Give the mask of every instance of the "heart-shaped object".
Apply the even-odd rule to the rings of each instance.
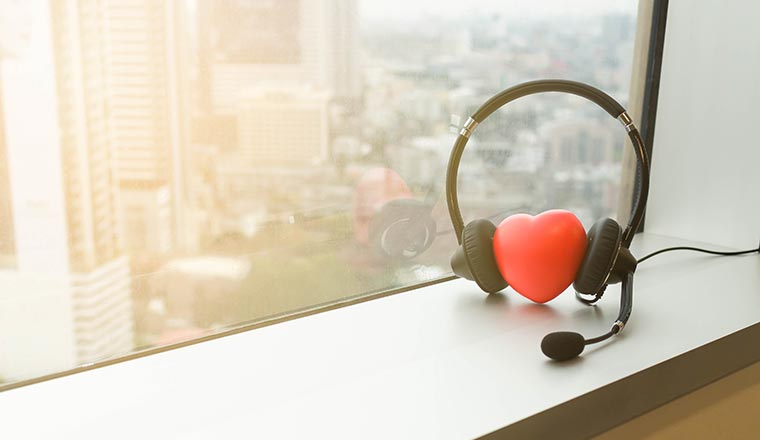
[[[554,298],[564,291],[573,282],[584,256],[587,243],[586,234],[582,224],[573,213],[563,210],[548,210],[536,216],[525,214],[512,215],[501,222],[495,233],[493,241],[494,254],[500,273],[513,289],[527,298],[538,303],[544,303]]]

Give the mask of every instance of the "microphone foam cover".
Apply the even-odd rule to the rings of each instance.
[[[557,361],[565,361],[576,357],[581,354],[585,346],[585,339],[581,334],[572,332],[556,332],[548,334],[544,337],[541,343],[541,351],[548,357]]]

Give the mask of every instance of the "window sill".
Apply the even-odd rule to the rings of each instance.
[[[472,283],[456,280],[323,313],[0,393],[1,438],[75,437],[80,438],[124,437],[213,438],[245,436],[255,438],[469,438],[486,434],[522,436],[562,432],[565,437],[583,437],[597,433],[760,359],[760,294],[760,256],[716,259],[690,253],[672,253],[643,264],[637,272],[634,315],[622,336],[602,349],[590,348],[580,359],[561,365],[546,360],[538,347],[545,333],[567,329],[591,336],[604,332],[616,314],[619,288],[611,288],[596,308],[583,307],[568,292],[546,306],[534,305],[509,290],[489,298]],[[645,234],[636,239],[635,255],[685,241]]]

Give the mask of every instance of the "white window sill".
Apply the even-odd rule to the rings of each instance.
[[[538,348],[544,334],[561,330],[578,331],[590,338],[606,331],[616,315],[620,289],[611,287],[596,308],[582,306],[569,291],[545,306],[534,305],[510,290],[489,298],[473,283],[456,280],[90,371],[0,393],[0,438],[469,438],[500,430],[494,436],[554,432],[573,438],[600,431],[760,359],[760,256],[717,258],[677,251],[648,261],[636,272],[633,315],[623,334],[603,348],[589,348],[580,359],[564,364],[549,362]],[[635,255],[684,241],[646,234],[636,238]]]

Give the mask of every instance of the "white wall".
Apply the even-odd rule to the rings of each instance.
[[[672,0],[669,7],[654,145],[651,194],[646,223],[646,231],[741,248],[757,246],[760,235],[760,2],[753,0],[730,1],[712,0],[698,1]]]

